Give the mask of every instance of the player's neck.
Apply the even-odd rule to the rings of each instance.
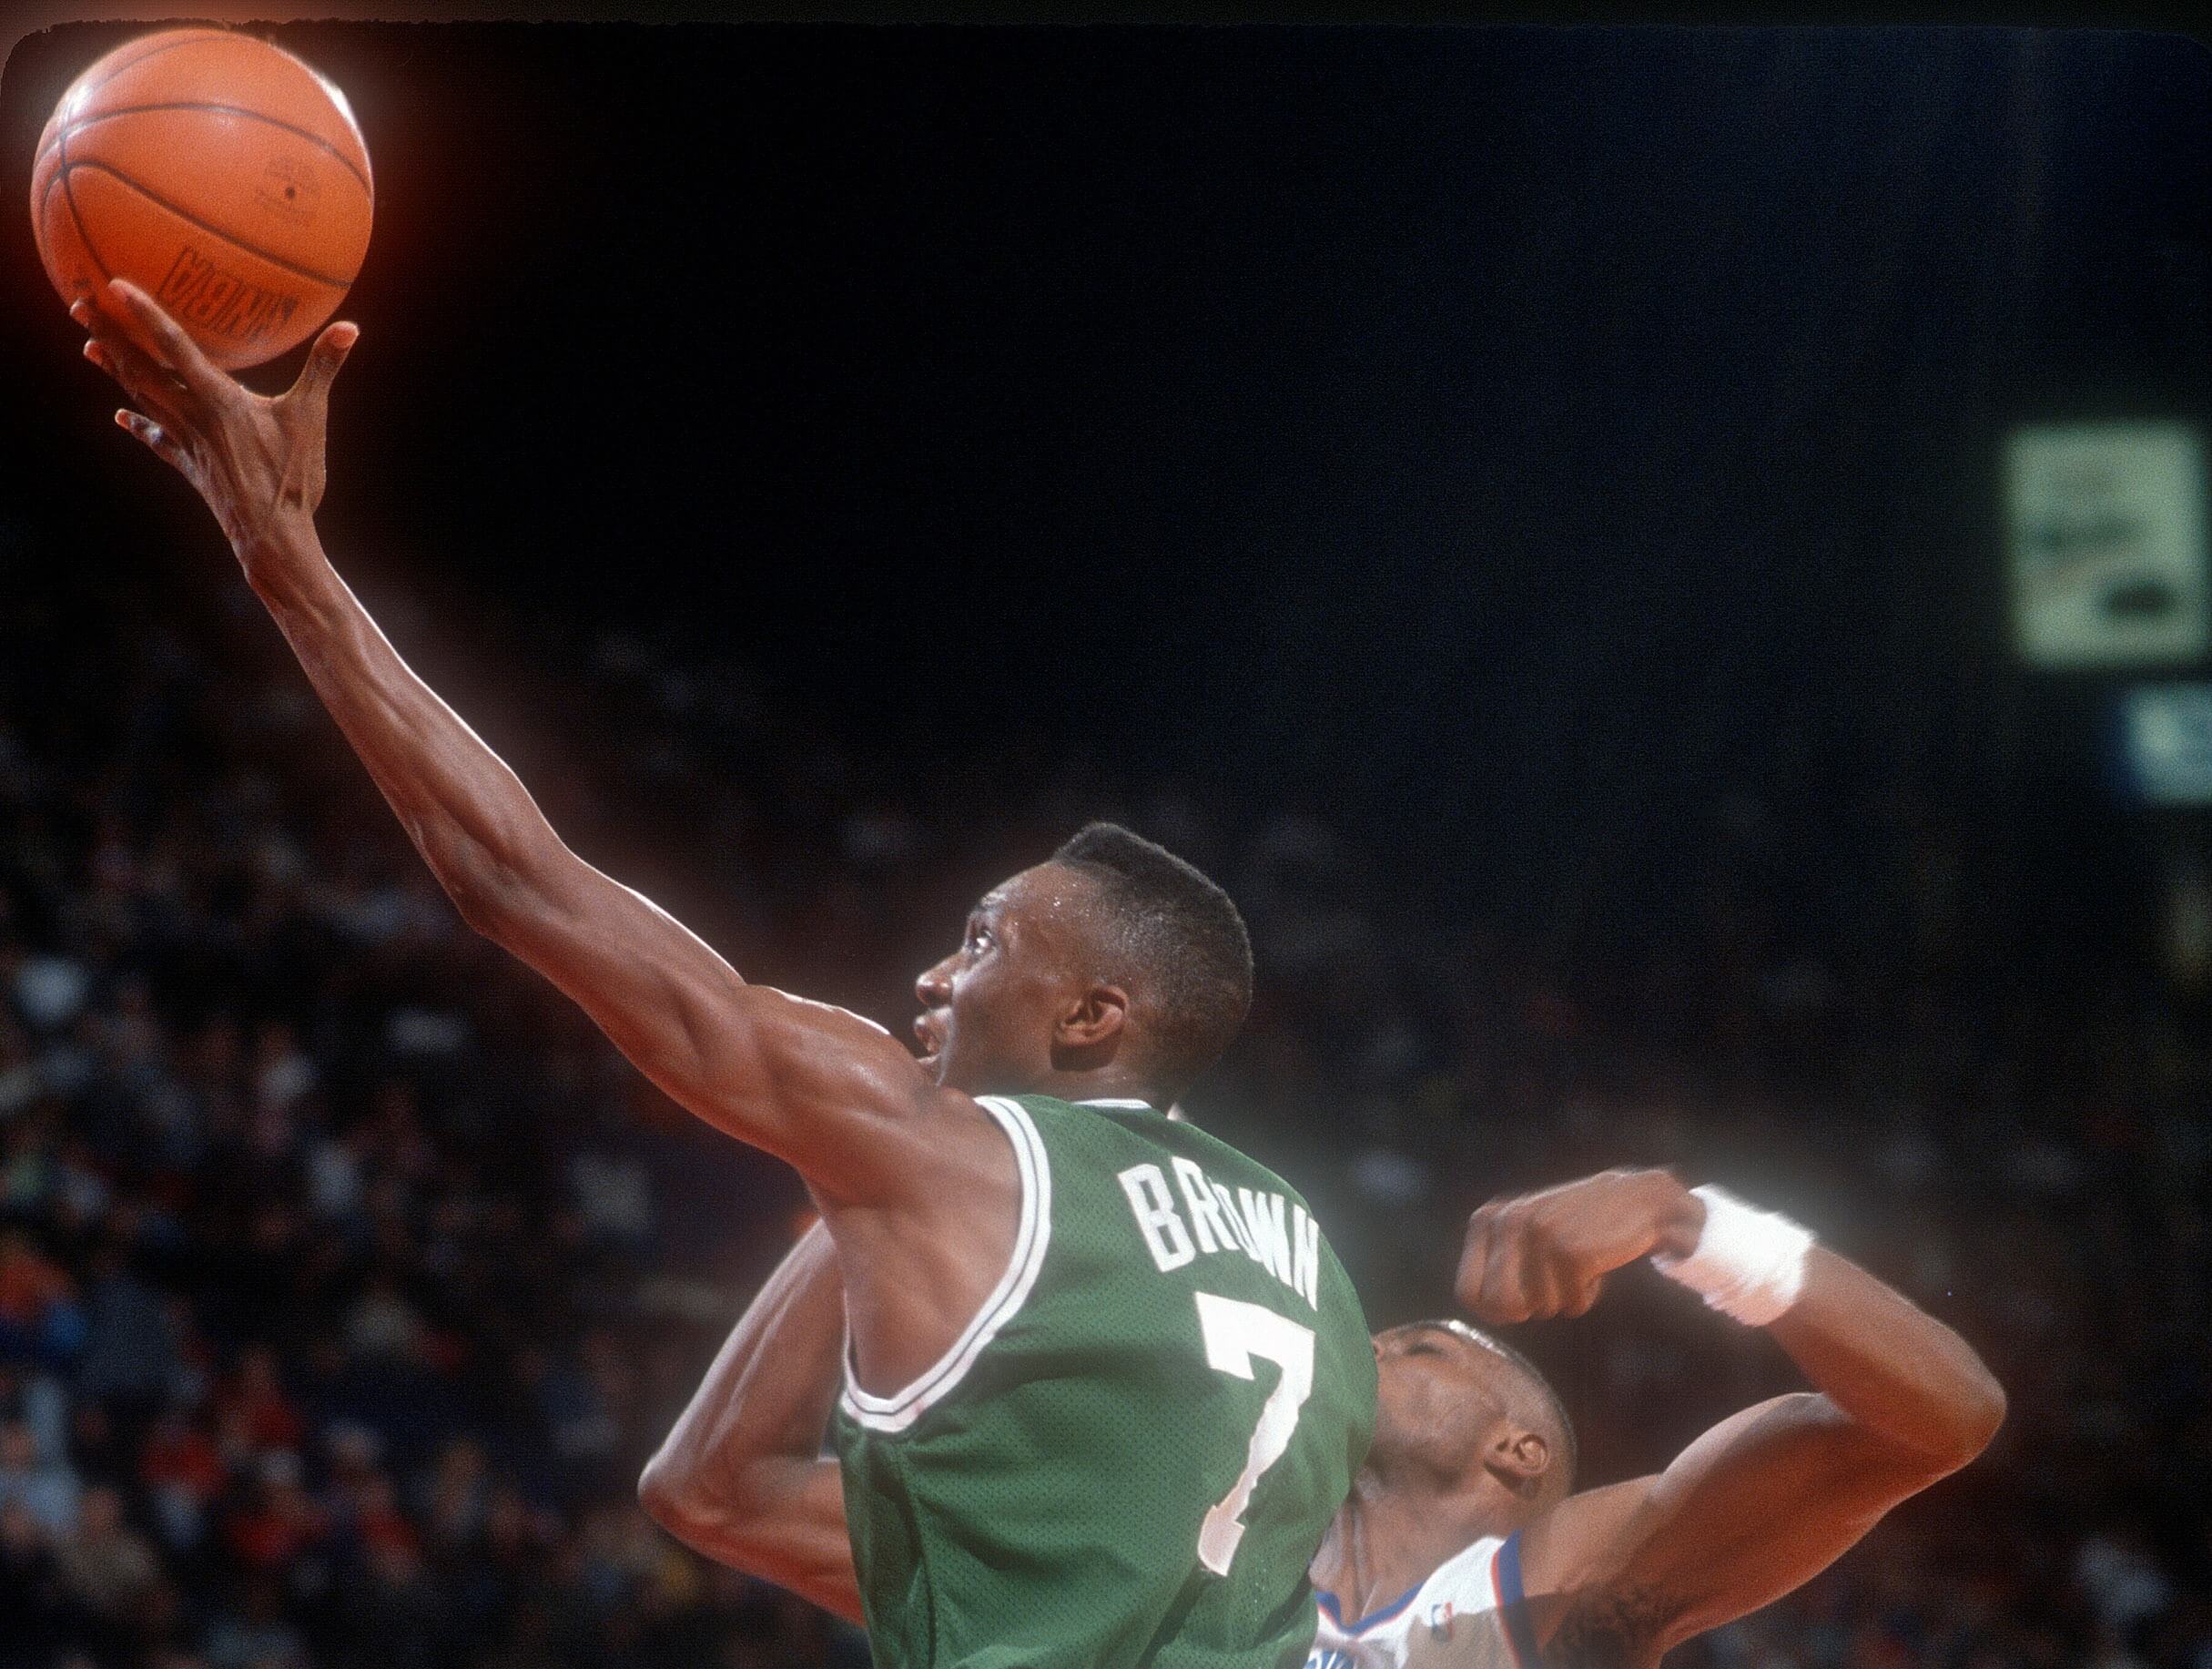
[[[1334,1595],[1346,1623],[1373,1614],[1417,1587],[1445,1562],[1487,1534],[1497,1533],[1478,1504],[1457,1493],[1442,1493],[1393,1483],[1385,1487],[1370,1473],[1362,1473],[1333,1524],[1310,1570],[1315,1586]]]
[[[1111,1066],[1087,1072],[1053,1071],[1030,1087],[1031,1092],[1071,1102],[1101,1100],[1138,1101],[1164,1112],[1170,1102],[1155,1086],[1129,1073]]]

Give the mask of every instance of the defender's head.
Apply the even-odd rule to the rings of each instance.
[[[1387,1484],[1463,1500],[1479,1533],[1507,1533],[1534,1519],[1571,1491],[1577,1457],[1572,1426],[1556,1394],[1532,1364],[1517,1352],[1462,1321],[1441,1320],[1412,1323],[1377,1334],[1378,1396],[1376,1425],[1365,1468]]]
[[[1044,863],[1014,875],[985,895],[970,914],[961,946],[921,976],[915,989],[925,1012],[915,1023],[927,1066],[939,1083],[974,1093],[1013,1093],[1102,1076],[1164,1108],[1225,1051],[1250,1009],[1253,974],[1251,949],[1243,919],[1224,892],[1192,865],[1117,825],[1095,822],[1081,829]]]

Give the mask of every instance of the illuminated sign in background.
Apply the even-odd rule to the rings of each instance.
[[[2200,438],[2193,427],[2179,423],[2131,422],[2028,427],[2014,433],[2007,453],[2006,488],[2015,643],[2023,660],[2047,669],[2186,665],[2204,657],[2212,628],[2207,593],[2203,457]]]
[[[2141,799],[2156,806],[2212,806],[2212,682],[2180,685],[2138,687],[2126,692],[2121,707],[2121,737],[2131,786]]]

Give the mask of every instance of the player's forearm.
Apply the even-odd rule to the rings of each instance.
[[[842,1501],[842,1485],[836,1461],[777,1457],[731,1466],[719,1484],[698,1495],[673,1487],[650,1467],[640,1482],[640,1504],[669,1534],[715,1563],[770,1582],[848,1621],[861,1622],[862,1611]]]
[[[430,868],[466,919],[488,931],[514,894],[569,855],[518,778],[403,661],[330,565],[310,524],[303,519],[262,535],[240,553],[249,582],[277,622],[320,698],[352,746]]]
[[[1847,1259],[1817,1246],[1809,1252],[1801,1296],[1768,1329],[1815,1386],[1860,1425],[1949,1471],[1965,1464],[1984,1448],[2004,1418],[2005,1393],[1976,1353],[1956,1332]]]
[[[1709,1304],[1740,1319],[1765,1326],[1818,1389],[1861,1429],[1900,1449],[1953,1469],[1980,1453],[2004,1417],[2004,1392],[1977,1356],[1954,1331],[1858,1267],[1813,1242],[1801,1226],[1750,1206],[1717,1186],[1687,1191],[1665,1173],[1646,1173],[1656,1198],[1657,1248],[1653,1261],[1666,1273],[1705,1295]]]
[[[748,1308],[708,1369],[698,1389],[647,1470],[648,1481],[695,1501],[732,1497],[748,1463],[764,1459],[815,1460],[839,1381],[846,1317],[835,1245],[825,1226],[817,1223],[794,1247]]]
[[[857,1617],[857,1598],[836,1466],[818,1458],[821,1440],[841,1373],[845,1313],[836,1252],[827,1230],[817,1224],[795,1247],[742,1318],[640,1481],[640,1501],[668,1532],[712,1560],[782,1584],[840,1614]]]

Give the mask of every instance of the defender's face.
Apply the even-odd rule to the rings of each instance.
[[[1479,1462],[1482,1447],[1507,1412],[1495,1383],[1501,1359],[1472,1338],[1440,1325],[1418,1323],[1385,1330],[1373,1338],[1378,1369],[1377,1410],[1369,1463],[1380,1469],[1412,1463],[1438,1477],[1456,1477]]]
[[[1082,877],[1050,863],[1020,872],[985,895],[969,914],[959,947],[918,978],[915,992],[925,1012],[913,1023],[926,1068],[938,1083],[972,1094],[1023,1092],[1051,1072],[1054,1026],[1078,982]]]

